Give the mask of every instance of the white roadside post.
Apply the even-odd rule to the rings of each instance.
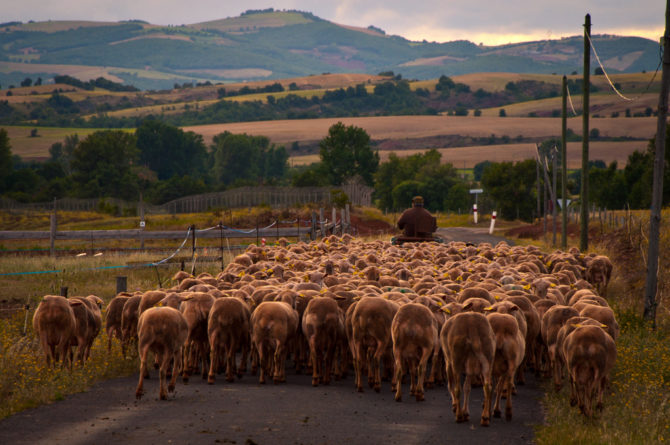
[[[483,189],[470,189],[468,193],[476,195],[475,196],[475,202],[473,206],[474,224],[476,225],[478,222],[477,200],[478,194],[479,194],[483,193]]]
[[[489,234],[493,234],[495,223],[497,212],[493,210],[491,218],[491,222],[489,232]]]

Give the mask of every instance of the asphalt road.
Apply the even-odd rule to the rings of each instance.
[[[175,393],[170,395],[167,401],[158,401],[158,382],[154,371],[151,379],[145,382],[146,396],[138,402],[134,398],[137,376],[102,382],[86,392],[66,397],[63,401],[29,410],[0,421],[0,444],[98,444],[111,443],[134,444],[209,444],[222,443],[245,444],[445,444],[453,443],[484,444],[517,444],[532,443],[534,426],[542,422],[542,415],[538,400],[543,394],[532,376],[528,376],[528,384],[518,387],[518,393],[514,398],[514,418],[509,422],[503,419],[493,419],[489,427],[479,426],[482,402],[482,388],[473,388],[470,405],[471,422],[455,424],[447,387],[437,387],[427,391],[424,403],[409,397],[408,385],[403,386],[404,402],[395,402],[388,382],[383,382],[381,394],[367,388],[365,393],[356,393],[352,376],[328,386],[312,387],[310,376],[289,373],[285,385],[258,384],[257,377],[247,375],[232,384],[219,379],[214,385],[208,385],[198,377],[186,385],[178,383]]]
[[[0,444],[95,444],[118,443],[130,445],[139,444],[303,444],[391,445],[400,444],[520,444],[533,443],[533,428],[544,420],[539,401],[543,394],[535,378],[528,372],[526,385],[518,386],[518,393],[513,399],[513,420],[493,419],[489,427],[479,426],[482,402],[482,388],[473,388],[470,404],[470,422],[455,424],[448,390],[443,386],[427,390],[425,402],[417,402],[409,396],[408,384],[403,386],[404,402],[395,402],[388,382],[383,382],[381,394],[367,388],[365,393],[356,393],[352,376],[327,386],[311,387],[311,376],[294,374],[289,367],[286,384],[259,385],[257,377],[247,374],[232,384],[219,377],[213,386],[198,378],[192,378],[188,386],[178,382],[176,392],[165,401],[158,400],[158,382],[154,370],[151,379],[145,381],[146,394],[141,401],[134,400],[138,376],[109,380],[96,385],[86,392],[69,396],[62,401],[25,411],[0,421]],[[486,239],[489,235],[469,232],[460,235],[465,242],[499,241]],[[459,230],[448,229],[440,232],[443,237],[459,236]]]

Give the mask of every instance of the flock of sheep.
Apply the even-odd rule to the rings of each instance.
[[[399,247],[383,241],[365,242],[346,235],[305,243],[289,244],[283,239],[274,246],[251,246],[217,275],[177,273],[174,288],[116,295],[106,307],[105,326],[110,342],[117,337],[125,351],[136,342],[141,363],[136,398],[142,398],[149,351],[153,352],[160,377],[160,399],[174,389],[179,374],[185,382],[197,371],[212,384],[221,372],[229,382],[245,373],[250,357],[252,374],[259,372],[260,384],[271,378],[277,383],[285,381],[287,357],[291,356],[296,372],[311,371],[314,387],[344,377],[353,368],[357,391],[363,391],[364,374],[370,387],[380,392],[382,376],[389,378],[397,401],[402,399],[402,379],[409,373],[411,394],[418,401],[424,400],[424,387],[447,382],[457,423],[469,420],[469,396],[472,385],[482,385],[485,396],[480,425],[489,425],[491,415],[501,417],[501,397],[506,397],[505,416],[510,421],[515,382],[523,382],[525,367],[552,377],[560,390],[566,370],[572,390],[571,400],[588,417],[602,407],[604,390],[616,358],[617,321],[604,296],[613,266],[606,256],[582,255],[577,249],[544,253],[534,246],[451,243],[410,243]],[[101,300],[95,296],[68,298],[46,295],[35,312],[33,324],[49,363],[62,360],[64,364],[87,359],[91,344],[102,325]]]

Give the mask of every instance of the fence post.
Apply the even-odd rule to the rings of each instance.
[[[55,207],[53,211],[55,212],[50,215],[50,256],[53,257],[55,256],[55,241],[57,229],[57,219],[55,211]]]
[[[125,276],[117,276],[116,279],[116,293],[117,295],[122,292],[126,292],[127,290],[127,277]]]
[[[324,210],[325,209],[321,208],[319,210],[319,219],[320,217],[319,223],[321,235],[321,237],[322,239],[325,235],[325,231],[324,214]]]
[[[219,222],[220,234],[220,242],[221,262],[221,269],[223,272],[224,268],[224,260],[223,241],[223,225],[222,221]]]
[[[347,231],[349,231],[351,226],[350,213],[350,208],[349,204],[345,204],[345,208],[346,224]]]
[[[67,298],[68,294],[68,287],[66,286],[61,286],[60,291],[60,295],[66,298]]]
[[[316,238],[316,220],[317,216],[315,211],[312,211],[311,228],[310,238],[313,242]]]
[[[260,245],[259,240],[259,220],[257,215],[256,220],[256,245],[258,246]]]
[[[192,260],[191,258],[192,264],[191,275],[195,275],[195,269],[196,249],[196,230],[195,225],[191,225],[190,227],[192,231]]]
[[[341,209],[340,226],[340,236],[342,236],[345,232],[345,209],[343,208]]]
[[[334,207],[332,207],[332,225],[333,223],[332,232],[330,232],[334,235],[336,231],[336,225],[337,215],[336,208]]]

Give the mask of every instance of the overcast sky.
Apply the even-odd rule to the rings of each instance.
[[[635,35],[658,40],[664,31],[665,2],[658,0],[568,0],[558,1],[536,0],[420,0],[416,1],[398,0],[338,0],[334,1],[284,0],[267,1],[249,0],[242,2],[226,0],[62,0],[56,1],[34,0],[3,1],[1,21],[83,20],[112,21],[139,19],[155,24],[172,25],[188,24],[236,16],[248,9],[294,9],[311,12],[324,19],[342,24],[365,27],[372,25],[383,29],[389,34],[400,35],[411,40],[424,40],[441,42],[463,39],[491,45],[577,35],[582,33],[585,13],[591,13],[593,34]]]

